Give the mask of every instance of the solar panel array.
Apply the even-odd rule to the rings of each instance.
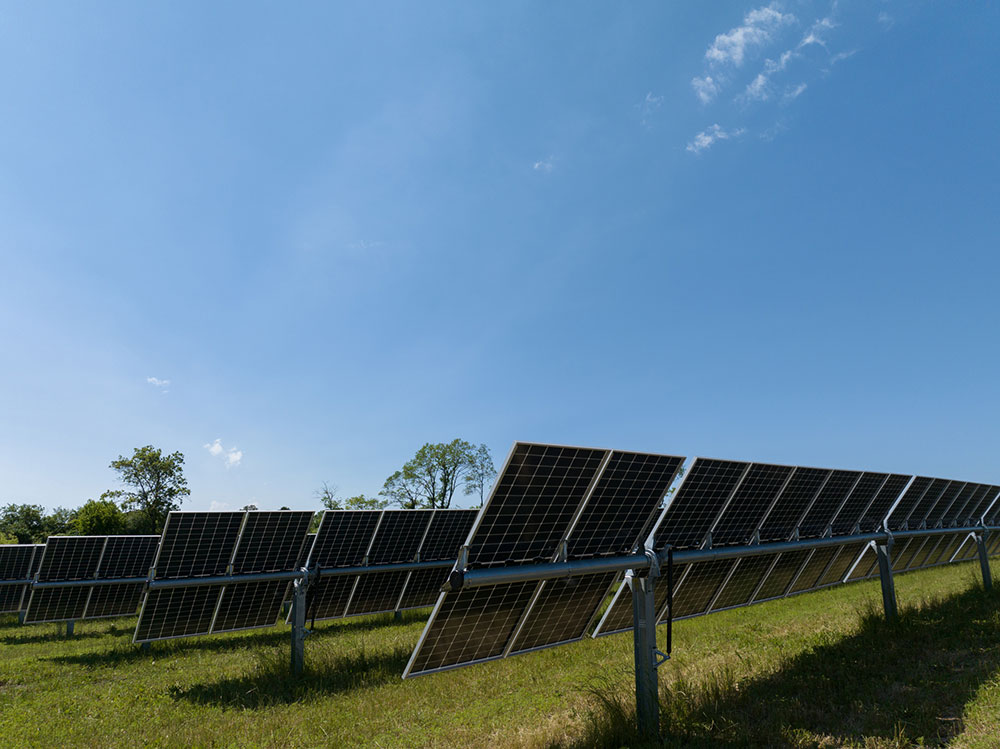
[[[1000,492],[1000,487],[894,474],[770,465],[698,458],[694,462],[649,541],[659,551],[669,543],[676,549],[742,545],[871,533],[886,527],[891,530],[958,527],[977,523]],[[868,543],[846,542],[842,545],[677,566],[675,578],[672,618],[686,618],[799,593],[877,575],[875,552]],[[899,540],[892,552],[895,570],[902,571],[971,558],[975,544],[968,544],[956,555],[967,533],[953,535]],[[622,585],[598,626],[595,634],[608,634],[632,628],[632,605],[630,589]],[[656,587],[658,620],[663,621],[668,615],[665,584]]]
[[[178,587],[148,589],[145,594],[133,642],[143,642],[275,625],[290,581],[241,582],[198,584],[198,578],[294,570],[303,552],[313,512],[275,511],[271,512],[173,512],[169,514],[153,568],[152,581],[186,581]]]
[[[69,621],[135,615],[160,537],[149,535],[120,535],[116,536],[50,536],[42,550],[36,577],[38,582],[51,583],[108,579],[134,579],[134,581],[103,585],[43,588],[32,588],[24,621],[30,623]]]
[[[516,442],[468,541],[468,568],[514,567],[544,561],[589,559],[632,552],[650,526],[684,459],[680,457]],[[619,574],[601,573],[556,580],[521,582],[463,589],[442,593],[403,676],[422,674],[493,659],[581,639],[585,635]]]
[[[0,613],[13,613],[21,611],[26,607],[30,593],[30,585],[27,581],[32,579],[40,563],[44,544],[5,544],[0,546],[0,582],[21,581],[21,584],[10,584],[0,585]]]
[[[327,512],[321,522],[309,559],[308,567],[320,569],[359,567],[376,567],[381,565],[454,560],[477,515],[478,510],[458,509],[429,509],[425,510],[384,510]],[[380,613],[433,605],[450,570],[444,567],[421,570],[374,572],[356,575],[321,576],[309,585],[307,612],[309,618],[319,620]]]

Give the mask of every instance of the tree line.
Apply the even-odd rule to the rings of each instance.
[[[25,543],[43,543],[49,535],[160,534],[169,511],[178,510],[190,491],[183,473],[184,457],[180,451],[165,455],[160,449],[149,445],[135,449],[129,458],[121,455],[108,466],[116,473],[121,488],[108,490],[75,509],[59,507],[49,513],[40,505],[10,503],[0,509],[0,544]],[[474,445],[460,438],[449,442],[423,445],[409,461],[387,478],[378,494],[339,498],[337,487],[325,481],[314,494],[325,509],[380,509],[390,506],[413,508],[450,508],[457,490],[478,499],[480,506],[497,473],[486,444]],[[242,508],[256,510],[255,504]]]

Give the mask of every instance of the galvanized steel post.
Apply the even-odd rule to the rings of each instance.
[[[878,562],[884,609],[887,620],[895,621],[897,617],[897,603],[895,594],[892,567],[888,544],[876,543],[875,548]]]
[[[988,549],[985,537],[985,533],[975,533],[975,539],[977,546],[983,579],[984,588],[987,592],[992,591],[992,580],[989,559]]]
[[[308,584],[308,576],[294,580],[291,613],[291,668],[293,676],[300,676],[304,668],[304,645],[306,634],[305,628],[306,616],[306,592]]]
[[[656,554],[650,551],[647,555],[651,563],[647,574],[640,576],[634,572],[628,578],[632,593],[637,717],[637,725],[640,735],[645,739],[654,740],[659,738],[659,705],[657,669],[661,662],[656,643],[656,611],[654,593],[654,582],[659,572]]]

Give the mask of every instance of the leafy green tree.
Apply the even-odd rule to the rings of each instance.
[[[184,455],[178,451],[165,456],[160,449],[148,445],[135,449],[131,457],[120,456],[109,465],[117,474],[126,489],[108,491],[101,495],[101,500],[117,500],[125,511],[136,511],[139,516],[133,519],[140,533],[159,533],[162,529],[168,513],[179,508],[184,498],[190,494],[183,472]]]
[[[321,488],[316,491],[315,495],[327,510],[372,510],[383,509],[389,505],[389,501],[361,494],[344,499],[339,498],[337,486],[324,482]]]
[[[257,505],[252,503],[244,506],[239,511],[258,511],[259,509]]]
[[[489,448],[484,444],[480,444],[472,453],[470,466],[465,478],[465,495],[478,494],[481,506],[483,506],[486,489],[491,486],[497,473]]]
[[[45,537],[44,514],[44,509],[41,505],[18,504],[7,504],[0,512],[0,533],[17,539],[17,543],[34,543],[43,541]]]
[[[44,516],[42,521],[44,537],[55,535],[70,535],[74,534],[75,524],[74,526],[75,512],[66,508],[58,507],[50,514]]]
[[[16,536],[4,534],[3,532],[0,532],[0,545],[11,544],[17,544],[18,540]]]
[[[91,499],[76,511],[73,523],[73,531],[79,535],[113,535],[125,533],[126,528],[126,515],[113,500],[102,499]]]
[[[472,473],[476,458],[476,448],[468,442],[458,438],[449,443],[425,444],[417,452],[402,468],[386,479],[380,495],[404,508],[450,508],[455,491]]]

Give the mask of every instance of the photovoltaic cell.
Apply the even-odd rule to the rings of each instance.
[[[541,585],[539,593],[531,608],[530,613],[514,639],[511,651],[514,654],[552,645],[581,639],[586,633],[587,626],[605,598],[611,585],[617,577],[616,573],[601,574],[546,581]]]
[[[414,560],[427,531],[429,522],[434,514],[435,510],[385,510],[381,521],[375,534],[368,556],[368,565],[373,565],[410,562]]]
[[[33,575],[41,556],[44,545],[27,544],[0,545],[0,580],[6,581],[13,580],[29,580]],[[0,586],[0,613],[10,613],[20,611],[27,603],[28,593],[30,589],[28,584],[22,585],[8,585]]]
[[[818,582],[819,587],[843,582],[849,571],[863,551],[867,544],[861,543],[855,543],[839,547],[837,553]]]
[[[797,467],[774,508],[769,512],[760,529],[760,538],[762,542],[781,542],[789,540],[818,493],[833,472],[827,469]]]
[[[569,559],[577,559],[600,555],[629,553],[648,533],[652,515],[663,499],[683,462],[681,457],[614,451],[590,495],[578,520],[569,533]]]
[[[890,509],[910,482],[912,477],[908,475],[890,474],[863,515],[859,523],[859,533],[869,533],[881,530]]]
[[[921,528],[927,515],[933,507],[953,482],[945,479],[935,478],[915,507],[906,522],[907,529],[915,530]]]
[[[932,529],[938,527],[946,511],[952,504],[965,486],[965,482],[953,481],[946,488],[929,511],[924,519],[924,527]]]
[[[436,510],[430,523],[427,533],[419,550],[421,561],[436,561],[457,559],[459,548],[465,543],[479,510],[473,510],[457,509],[455,510]]]
[[[1000,491],[1000,487],[993,485],[988,485],[979,502],[975,507],[970,508],[967,514],[966,520],[968,524],[977,524],[981,523],[983,516],[987,510],[992,504]]]
[[[955,527],[957,524],[957,518],[966,505],[968,504],[980,486],[974,483],[966,483],[948,507],[944,509],[940,516],[940,523],[942,527]]]
[[[835,470],[828,479],[820,491],[799,527],[799,538],[808,538],[821,537],[831,524],[838,511],[861,477],[862,473],[854,471]]]
[[[761,587],[754,597],[755,603],[785,595],[802,566],[810,556],[811,552],[807,550],[800,550],[791,552],[782,553]]]
[[[476,544],[469,549],[469,568],[551,560],[557,551],[558,545],[608,453],[603,450],[517,443],[495,485],[489,501],[484,508],[476,532]]]
[[[232,571],[233,575],[290,571],[294,570],[304,544],[313,513],[309,511],[275,511],[271,512],[248,512],[233,556]],[[275,625],[282,605],[289,596],[291,580],[229,583],[223,590],[211,631],[219,632]]]
[[[673,618],[682,618],[704,613],[707,609],[715,594],[720,588],[734,560],[713,560],[689,565],[685,575],[675,588],[673,602]]]
[[[790,593],[796,593],[811,590],[819,586],[820,579],[830,563],[838,552],[840,547],[826,547],[815,549],[793,584]]]
[[[791,466],[773,465],[754,463],[749,468],[712,531],[712,546],[745,545],[752,542],[764,516],[778,497],[794,470]]]
[[[888,474],[865,472],[857,482],[840,509],[832,523],[832,535],[846,535],[852,533],[859,523],[862,516],[888,478]]]
[[[466,589],[442,597],[427,628],[439,622],[433,638],[429,637],[415,652],[410,668],[410,673],[423,673],[502,657],[507,643],[534,593],[537,583],[532,581],[512,584]]]
[[[903,530],[906,526],[906,522],[921,500],[929,490],[935,480],[929,477],[916,476],[905,492],[900,500],[887,519],[887,527],[892,531]]]
[[[734,493],[751,464],[744,462],[697,458],[690,468],[654,532],[654,548],[659,550],[670,544],[675,549],[700,547],[716,519]]]
[[[777,555],[772,554],[736,560],[737,564],[711,608],[715,611],[726,608],[748,604],[766,574],[771,568],[775,561]]]

